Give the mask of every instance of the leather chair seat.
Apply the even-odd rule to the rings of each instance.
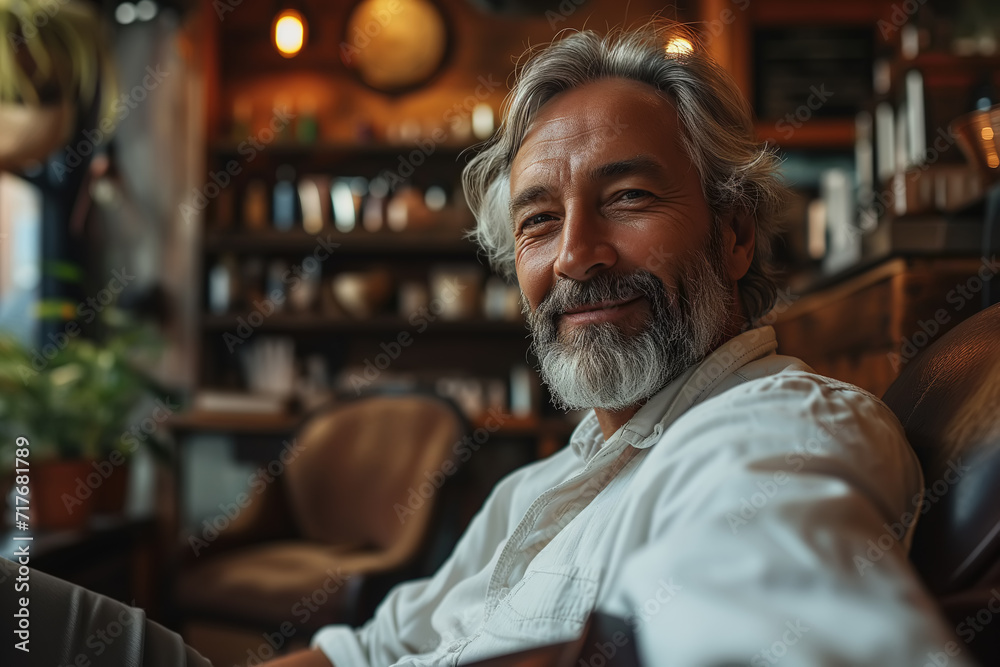
[[[242,619],[249,624],[276,627],[287,620],[302,628],[315,629],[327,624],[341,622],[355,603],[360,576],[394,567],[392,555],[385,552],[360,550],[348,545],[333,546],[299,541],[283,541],[250,547],[217,556],[180,577],[176,593],[180,609],[197,609],[203,617],[218,616],[229,620]],[[312,610],[302,600],[310,601],[319,610]]]

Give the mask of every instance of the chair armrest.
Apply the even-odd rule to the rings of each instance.
[[[466,667],[574,667],[578,665],[604,665],[608,667],[641,667],[635,647],[635,639],[630,626],[621,618],[595,611],[589,618],[581,636],[575,640],[547,645],[468,664]]]

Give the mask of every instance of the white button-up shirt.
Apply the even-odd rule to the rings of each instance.
[[[586,415],[563,450],[511,473],[497,485],[447,561],[434,576],[396,586],[364,627],[327,626],[312,639],[337,667],[404,665],[454,665],[579,636],[589,613],[596,608],[625,618],[635,631],[641,661],[648,666],[863,665],[921,667],[937,654],[953,665],[966,663],[944,652],[952,637],[908,562],[907,554],[924,487],[920,468],[895,417],[877,398],[851,385],[816,375],[798,359],[776,355],[773,329],[764,327],[739,334],[655,395],[606,441],[593,412]]]

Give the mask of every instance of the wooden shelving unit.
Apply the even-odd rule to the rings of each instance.
[[[300,174],[319,174],[331,178],[362,176],[369,179],[396,167],[400,158],[416,148],[406,145],[322,143],[306,145],[276,141],[250,163],[244,163],[230,186],[236,194],[235,219],[221,225],[209,210],[201,245],[203,273],[202,310],[199,320],[200,359],[199,364],[200,387],[211,390],[242,391],[244,386],[241,352],[259,336],[279,336],[293,340],[297,358],[322,355],[331,379],[363,366],[405,331],[413,341],[385,371],[415,378],[426,389],[435,377],[468,377],[509,382],[512,368],[527,364],[528,332],[522,318],[490,319],[480,313],[462,318],[434,317],[416,322],[401,311],[395,296],[370,317],[361,318],[323,308],[320,301],[304,313],[288,307],[259,319],[245,343],[234,346],[232,336],[252,312],[247,299],[237,298],[227,312],[208,311],[208,273],[223,256],[241,265],[248,261],[299,263],[319,246],[337,245],[321,264],[323,291],[331,278],[341,272],[380,268],[392,274],[395,288],[405,281],[427,281],[432,270],[459,265],[477,265],[484,282],[489,272],[475,244],[465,236],[473,223],[457,185],[464,147],[440,144],[427,154],[421,177],[411,179],[418,187],[430,182],[452,185],[451,204],[435,219],[415,229],[367,231],[360,226],[345,233],[328,220],[317,233],[306,232],[298,222],[289,230],[279,230],[271,223],[250,228],[241,220],[239,198],[250,179],[260,179],[272,186],[275,167],[286,163]],[[529,417],[506,420],[496,436],[535,443],[533,449],[540,455],[552,453],[567,440],[573,424],[549,408],[542,388],[535,387],[535,413]],[[174,425],[178,430],[275,433],[292,430],[302,415],[289,414],[257,416],[193,413],[178,418]],[[239,156],[239,144],[217,139],[207,146],[207,167],[217,172]]]
[[[370,334],[391,333],[414,328],[416,325],[401,317],[386,315],[365,319],[334,318],[316,313],[278,313],[269,316],[258,328],[259,330],[292,333],[315,333]],[[495,320],[478,318],[459,320],[436,320],[428,325],[421,333],[438,334],[461,334],[491,336],[529,335],[522,320]],[[223,331],[236,329],[241,315],[234,314],[204,315],[202,325],[205,331]]]
[[[214,229],[205,233],[202,250],[211,253],[307,253],[313,250],[321,240],[338,244],[335,255],[354,255],[419,256],[429,254],[468,257],[476,255],[476,249],[472,242],[464,238],[465,229],[431,229],[424,232],[393,232],[386,230],[375,232],[356,230],[347,233],[328,227],[316,234],[308,233],[300,229],[285,231],[274,230]]]

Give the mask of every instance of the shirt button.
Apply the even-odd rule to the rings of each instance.
[[[505,587],[504,587],[499,590],[499,595],[502,599],[503,598],[507,596],[510,590],[509,588]]]
[[[461,647],[462,643],[460,641],[456,641],[451,643],[448,647],[448,651],[453,653],[458,651]]]

